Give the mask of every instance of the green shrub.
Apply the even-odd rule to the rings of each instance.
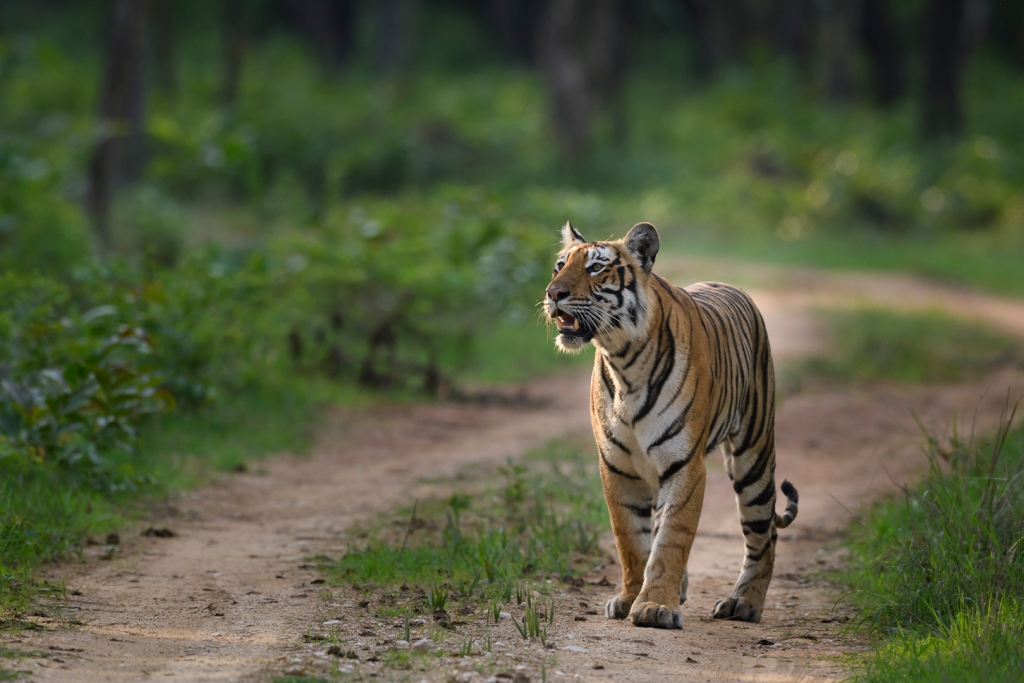
[[[3,350],[0,371],[0,431],[19,446],[33,450],[42,458],[96,477],[96,485],[121,485],[108,469],[102,453],[116,448],[131,452],[142,417],[168,407],[173,398],[161,388],[161,378],[148,362],[150,339],[134,312],[120,301],[76,308],[68,290],[53,282],[7,275],[0,278]]]
[[[85,219],[79,207],[64,196],[62,187],[67,170],[57,165],[66,160],[54,160],[44,145],[35,145],[32,137],[15,142],[0,134],[0,271],[37,272],[55,275],[66,275],[73,267],[87,262],[91,252],[91,239]]]
[[[185,247],[186,219],[181,206],[175,201],[151,186],[143,186],[127,192],[120,198],[114,219],[114,236],[115,250],[119,254],[136,258],[160,268],[170,268],[176,265],[182,257]]]

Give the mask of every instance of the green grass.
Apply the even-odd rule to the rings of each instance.
[[[589,347],[579,354],[567,354],[557,350],[554,343],[554,332],[540,321],[531,318],[525,320],[505,322],[480,337],[475,344],[475,353],[458,374],[459,379],[470,382],[501,383],[519,382],[551,373],[591,367],[593,363],[593,348]]]
[[[5,645],[0,645],[0,681],[25,680],[31,676],[30,672],[23,669],[17,670],[6,669],[2,665],[3,660],[19,661],[29,657],[38,656],[42,654],[37,651],[30,652],[8,649]]]
[[[345,387],[334,386],[322,381],[310,381],[305,384],[274,391],[253,392],[225,400],[199,412],[180,412],[161,416],[145,431],[140,449],[148,461],[164,465],[158,479],[174,487],[189,487],[201,482],[205,474],[214,471],[243,470],[247,462],[277,453],[305,453],[311,447],[317,426],[327,404],[357,404],[369,400],[369,394]]]
[[[901,632],[889,639],[867,661],[865,671],[858,676],[858,680],[882,683],[1015,683],[1024,677],[1024,610],[1019,602],[1005,602],[979,608],[967,608],[957,614],[950,622],[924,634]]]
[[[107,497],[71,480],[63,470],[28,453],[8,448],[0,440],[0,619],[24,611],[40,593],[51,594],[60,592],[60,587],[37,583],[32,572],[41,563],[61,558],[76,551],[86,534],[102,534],[116,527],[124,519]]]
[[[858,269],[897,272],[910,272],[948,282],[961,283],[1000,295],[1024,297],[1024,270],[1019,266],[1024,259],[1024,244],[989,234],[949,234],[932,240],[911,236],[897,236],[865,230],[854,230],[842,235],[818,234],[798,241],[788,242],[764,237],[735,240],[716,239],[714,235],[696,234],[681,229],[671,231],[663,241],[667,251],[694,256],[726,257],[752,261],[836,269]]]
[[[855,526],[848,542],[852,563],[846,577],[853,589],[852,598],[861,609],[860,626],[878,639],[878,648],[861,661],[856,680],[883,683],[891,681],[1017,681],[1024,672],[1024,562],[1020,553],[1024,534],[1024,427],[1008,433],[1011,418],[1007,418],[1002,429],[987,443],[970,443],[954,440],[949,448],[929,439],[930,469],[922,481],[899,497],[874,505],[861,524]]]
[[[835,384],[859,383],[882,380],[909,383],[932,383],[956,381],[978,376],[1007,363],[1021,362],[1021,346],[1019,342],[980,323],[960,319],[938,311],[916,312],[897,312],[881,309],[838,310],[821,313],[829,327],[829,351],[826,355],[805,361],[782,376],[782,386],[793,388],[809,381],[825,381]]]
[[[29,608],[41,594],[50,594],[61,589],[35,580],[35,570],[40,564],[66,558],[79,552],[86,536],[102,536],[130,519],[146,514],[146,501],[205,482],[213,472],[238,469],[252,459],[278,452],[304,453],[311,446],[314,427],[321,417],[327,397],[324,387],[309,384],[307,390],[229,398],[202,412],[165,415],[144,428],[137,455],[117,451],[106,456],[112,487],[98,489],[74,472],[0,441],[0,618],[17,614]]]
[[[396,512],[374,527],[339,560],[323,567],[335,583],[351,582],[381,586],[405,584],[433,592],[441,584],[465,596],[478,595],[507,602],[520,588],[517,581],[538,575],[570,575],[587,569],[596,557],[598,533],[609,525],[595,460],[573,444],[557,443],[527,455],[519,464],[511,461],[496,471],[478,472],[447,498],[424,501]]]

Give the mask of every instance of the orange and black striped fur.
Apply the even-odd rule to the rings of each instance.
[[[765,325],[752,300],[738,288],[719,283],[702,283],[679,289],[651,271],[660,245],[654,226],[640,222],[620,241],[588,242],[568,222],[562,230],[562,245],[544,303],[546,314],[558,324],[557,346],[569,352],[592,342],[597,348],[591,386],[591,421],[600,456],[600,470],[623,573],[622,592],[606,604],[608,618],[629,618],[635,626],[682,628],[679,606],[686,600],[687,564],[702,508],[706,476],[705,458],[716,446],[723,445],[726,465],[738,502],[746,553],[741,572],[730,596],[718,601],[713,610],[714,618],[760,621],[772,573],[778,528],[788,527],[797,514],[797,491],[786,481],[781,485],[788,502],[783,515],[775,513],[774,370]]]

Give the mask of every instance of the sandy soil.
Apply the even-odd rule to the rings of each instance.
[[[600,605],[613,594],[619,571],[613,561],[581,587],[553,584],[557,607],[550,648],[525,643],[506,619],[493,629],[493,655],[439,658],[428,672],[385,670],[380,663],[400,635],[399,626],[376,617],[355,589],[325,590],[308,558],[343,553],[350,524],[415,496],[421,498],[436,491],[438,477],[453,476],[469,463],[499,462],[556,438],[589,433],[586,374],[550,377],[515,390],[530,400],[504,405],[437,404],[334,411],[310,458],[281,456],[172,503],[164,515],[123,533],[120,550],[104,561],[102,547],[90,548],[82,562],[63,564],[48,571],[72,590],[62,610],[71,627],[37,616],[38,627],[7,638],[9,647],[42,653],[17,663],[38,679],[64,681],[259,681],[281,672],[323,674],[333,670],[378,680],[537,681],[543,664],[548,680],[828,681],[843,677],[842,657],[864,646],[843,630],[834,607],[837,597],[816,575],[843,562],[834,537],[860,505],[908,479],[925,464],[912,410],[934,429],[945,430],[953,413],[961,417],[961,432],[983,433],[997,421],[1008,389],[1024,391],[1024,374],[1008,370],[979,381],[953,386],[817,390],[788,397],[778,411],[778,476],[791,479],[801,492],[799,519],[781,535],[776,571],[762,624],[740,624],[707,620],[713,602],[730,591],[743,553],[733,495],[718,457],[713,455],[703,514],[690,565],[691,582],[683,632],[653,631],[603,619]],[[1024,305],[963,292],[960,300],[913,278],[904,297],[868,280],[853,294],[859,276],[815,274],[814,295],[791,291],[793,275],[775,272],[756,283],[777,358],[785,362],[821,347],[821,335],[808,311],[827,290],[832,301],[859,297],[899,304],[911,300],[966,307],[979,316],[991,315],[1024,338]],[[302,639],[334,629],[356,658],[338,660],[323,644]],[[484,615],[462,614],[455,639],[482,634]],[[147,526],[172,528],[173,538],[141,537]],[[428,631],[416,625],[414,638]]]

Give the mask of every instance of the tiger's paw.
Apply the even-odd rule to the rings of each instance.
[[[619,595],[609,600],[606,604],[606,616],[610,619],[625,619],[629,614],[631,608],[636,598],[636,595]]]
[[[713,619],[721,619],[751,622],[760,622],[762,614],[762,610],[743,598],[728,598],[717,601],[712,611]]]
[[[655,602],[635,602],[629,614],[630,620],[635,626],[642,627],[673,629],[683,629],[683,617],[678,609],[673,609]]]

